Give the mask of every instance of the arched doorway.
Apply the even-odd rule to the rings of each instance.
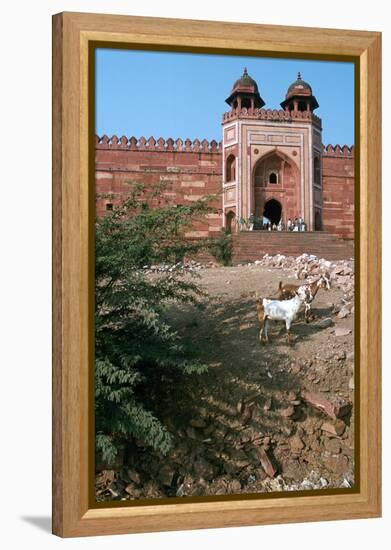
[[[227,232],[232,233],[233,226],[234,224],[235,214],[233,211],[229,211],[226,215],[226,225],[225,225]]]
[[[300,185],[299,170],[294,160],[288,157],[281,151],[273,149],[270,153],[266,154],[257,160],[254,166],[252,174],[252,192],[250,209],[259,219],[262,215],[267,216],[268,212],[272,217],[277,225],[282,216],[287,219],[295,217],[300,210]],[[279,200],[274,199],[269,205],[265,204],[275,196],[278,196]],[[265,209],[269,210],[265,215]]]
[[[275,199],[270,199],[265,203],[264,207],[263,216],[269,219],[272,224],[274,224],[278,225],[279,222],[281,218],[282,208],[281,203]]]

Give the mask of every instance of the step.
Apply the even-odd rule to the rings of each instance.
[[[248,231],[233,235],[233,263],[235,264],[258,260],[265,254],[275,255],[279,253],[286,255],[300,255],[304,253],[312,254],[332,260],[351,258],[354,254],[354,241],[337,237],[333,235],[322,232],[286,232]]]

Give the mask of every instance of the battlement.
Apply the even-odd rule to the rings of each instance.
[[[165,139],[161,137],[156,140],[151,136],[148,140],[143,136],[137,139],[133,136],[129,138],[125,136],[119,137],[115,135],[111,137],[104,135],[100,137],[96,135],[95,140],[96,149],[143,151],[189,152],[200,153],[221,153],[222,147],[222,143],[215,140],[209,141],[205,139],[201,141],[197,138],[192,141],[188,138],[184,141],[179,138],[175,140],[171,138]]]
[[[198,153],[222,153],[222,141],[218,142],[214,140],[209,141],[205,139],[201,141],[197,139],[192,141],[189,139],[183,140],[179,138],[175,140],[171,138],[165,139],[161,137],[156,140],[151,136],[148,140],[143,136],[139,138],[122,136],[120,138],[114,134],[111,138],[104,134],[101,138],[96,135],[95,138],[96,149],[107,150],[153,151],[191,152]],[[329,144],[327,145],[322,145],[322,150],[323,156],[330,157],[341,157],[354,158],[355,150],[354,144],[350,147],[346,144],[341,147],[339,144],[334,145]],[[279,120],[289,120],[289,118],[280,118],[291,113],[281,110],[254,109],[263,112],[262,116],[267,116],[269,120],[276,120],[277,115]],[[298,112],[302,115],[306,115],[308,121],[308,115],[313,116],[313,114],[305,112]],[[225,113],[226,116],[232,113]]]
[[[323,156],[338,157],[350,157],[350,158],[354,157],[355,149],[354,144],[350,147],[345,144],[342,148],[339,144],[334,146],[330,144],[326,145],[328,146],[322,145],[322,152]]]
[[[244,118],[262,120],[268,120],[285,122],[288,121],[294,121],[298,120],[303,121],[313,122],[321,126],[321,119],[310,111],[287,111],[279,109],[240,108],[242,109],[236,108],[223,114],[223,123],[238,118]]]

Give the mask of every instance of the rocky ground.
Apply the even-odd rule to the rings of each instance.
[[[167,318],[209,367],[208,374],[178,384],[161,408],[161,417],[175,437],[175,446],[166,458],[152,457],[148,450],[139,445],[119,456],[118,463],[111,469],[98,469],[96,481],[97,500],[219,495],[294,490],[350,487],[354,485],[354,372],[353,336],[354,302],[354,266],[352,260],[331,262],[304,255],[299,258],[271,257],[267,256],[255,263],[226,268],[209,265],[206,269],[194,263],[188,267],[199,272],[201,284],[210,294],[201,307],[171,305]],[[265,346],[260,345],[255,305],[256,295],[269,297],[276,293],[279,281],[297,283],[297,275],[310,281],[323,271],[330,272],[332,286],[329,291],[319,290],[312,307],[313,319],[308,325],[300,317],[291,327],[296,339],[294,345],[288,344],[283,323],[271,324],[271,342]]]

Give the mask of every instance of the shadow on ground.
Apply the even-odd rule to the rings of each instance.
[[[51,517],[45,516],[21,516],[21,519],[39,529],[47,533],[52,533],[52,521]]]

